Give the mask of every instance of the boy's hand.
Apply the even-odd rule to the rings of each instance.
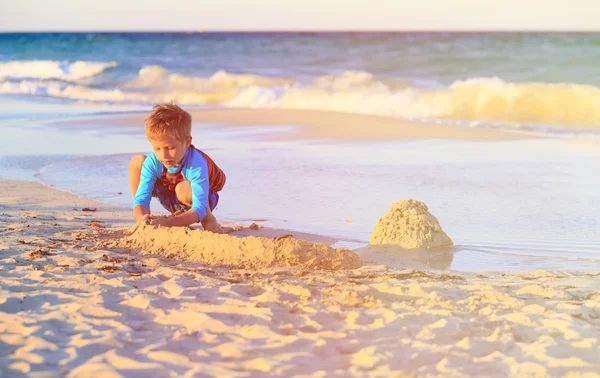
[[[134,207],[133,214],[135,220],[137,224],[144,223],[142,222],[147,222],[148,218],[152,216],[149,209],[140,205],[138,205]]]
[[[126,236],[129,236],[135,233],[141,224],[149,224],[152,217],[150,214],[144,214],[143,216],[139,217],[136,219],[136,223],[129,229],[124,232]]]
[[[148,224],[146,225],[154,224],[152,223],[155,218],[153,215],[149,214],[146,214],[138,218],[136,224],[138,225],[143,224]]]
[[[194,223],[198,222],[198,217],[195,211],[189,210],[190,211],[174,216],[159,216],[157,217],[150,214],[145,214],[138,217],[137,225],[144,223],[155,226],[171,227],[182,226],[188,226]]]
[[[149,224],[152,225],[157,226],[170,227],[171,225],[170,218],[172,217],[150,217],[149,220]]]

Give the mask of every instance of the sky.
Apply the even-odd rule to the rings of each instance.
[[[312,30],[486,30],[555,30],[600,31],[600,1],[596,0],[142,0],[0,0],[0,31],[199,31]]]

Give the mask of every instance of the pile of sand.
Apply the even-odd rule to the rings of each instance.
[[[393,204],[390,209],[377,223],[371,235],[370,242],[371,245],[395,245],[407,249],[433,249],[447,247],[451,247],[454,243],[442,229],[438,221],[428,210],[427,206],[423,203],[415,200],[410,199],[408,200],[400,200]]]
[[[357,254],[347,249],[336,249],[320,244],[314,244],[307,241],[288,238],[281,238],[275,239],[250,236],[242,238],[223,234],[217,234],[183,227],[169,228],[140,225],[135,232],[116,241],[107,246],[116,246],[124,248],[139,248],[143,254],[157,254],[170,258],[214,264],[231,265],[240,268],[258,269],[276,267],[297,267],[306,269],[327,270],[355,269],[362,265],[361,260]]]

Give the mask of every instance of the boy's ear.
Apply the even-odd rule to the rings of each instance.
[[[189,147],[191,144],[192,140],[192,136],[190,135],[191,136],[187,136],[186,139],[186,145]]]

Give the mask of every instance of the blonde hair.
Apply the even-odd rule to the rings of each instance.
[[[172,103],[155,104],[151,114],[145,119],[146,131],[146,135],[149,139],[153,139],[167,135],[174,137],[180,141],[184,142],[186,138],[191,135],[191,126],[192,120],[190,114],[178,106]]]

